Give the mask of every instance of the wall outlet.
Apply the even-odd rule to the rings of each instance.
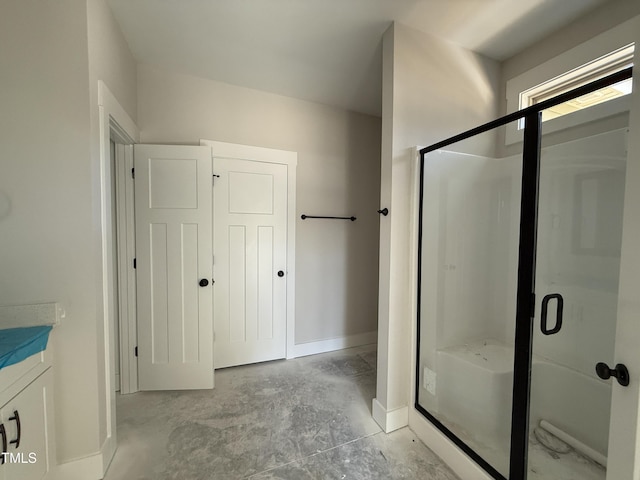
[[[436,394],[436,372],[426,367],[425,366],[423,377],[423,387],[431,394],[435,396]]]

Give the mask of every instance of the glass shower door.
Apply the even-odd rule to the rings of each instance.
[[[529,427],[528,480],[605,480],[613,379],[602,380],[596,372],[596,363],[605,362],[608,367],[600,366],[600,375],[607,376],[609,366],[613,369],[626,163],[627,128],[623,128],[591,136],[568,138],[569,132],[543,136],[540,163],[535,286],[536,301],[533,337]]]
[[[421,274],[420,279],[418,368],[416,389],[418,409],[441,429],[446,435],[497,479],[509,478],[515,329],[523,151],[518,145],[510,152],[495,151],[499,128],[450,145],[444,150],[436,150],[425,155],[422,167],[420,255]]]

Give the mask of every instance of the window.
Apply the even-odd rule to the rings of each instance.
[[[627,67],[633,64],[634,41],[637,37],[637,24],[635,19],[630,19],[575,46],[527,70],[506,79],[506,113],[511,113]],[[630,100],[631,82],[612,86],[612,90],[601,91],[557,107],[554,114],[548,112],[543,116],[545,133],[557,132],[591,122],[595,119],[604,119],[629,111]],[[523,131],[516,122],[506,127],[505,145],[509,146],[523,141]],[[529,58],[525,56],[515,62],[516,69],[521,60],[525,64]]]
[[[520,93],[520,108],[524,108],[541,102],[573,89],[627,68],[633,65],[634,44],[631,44],[540,84],[526,90]],[[624,81],[563,103],[544,111],[542,121],[546,121],[609,101],[631,93],[632,89],[632,78]]]

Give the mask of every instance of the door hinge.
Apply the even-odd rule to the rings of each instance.
[[[133,261],[133,268],[136,269],[137,267],[137,258],[134,258]]]
[[[134,349],[134,353],[135,357],[138,357],[138,347],[137,345]]]
[[[131,174],[132,178],[135,178],[135,168],[132,168],[131,170]]]

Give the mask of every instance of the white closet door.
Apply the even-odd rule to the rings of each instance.
[[[211,149],[207,147],[135,145],[135,194],[138,324],[138,365],[140,390],[204,389],[213,388],[212,257],[212,188]]]
[[[215,368],[219,368],[284,358],[286,354],[287,216],[287,165],[237,159],[217,158],[214,147],[214,173],[216,177],[214,183],[214,258]]]

